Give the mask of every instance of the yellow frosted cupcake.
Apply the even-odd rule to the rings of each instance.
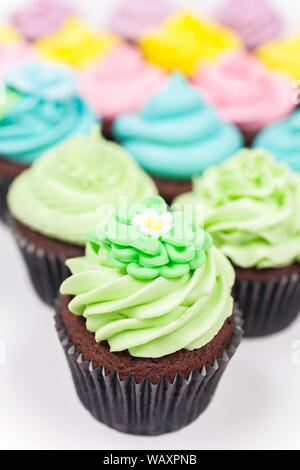
[[[257,56],[261,59],[271,68],[280,70],[286,73],[294,79],[300,79],[300,33],[296,35],[279,40],[271,42],[263,46],[256,51]]]
[[[21,38],[19,34],[13,27],[7,26],[0,26],[0,43],[4,43],[9,42],[19,41]]]
[[[116,44],[118,40],[116,36],[96,32],[91,29],[83,22],[75,18],[69,18],[64,24],[62,28],[55,33],[37,42],[36,44],[41,53],[49,60],[61,61],[75,67],[83,67],[99,57]]]
[[[195,16],[187,12],[181,12],[172,16],[161,26],[155,29],[150,30],[140,39],[140,45],[148,60],[156,64],[169,71],[179,70],[188,75],[192,73],[204,63],[215,59],[224,51],[230,49],[238,49],[242,47],[241,42],[237,35],[229,30],[209,20]]]

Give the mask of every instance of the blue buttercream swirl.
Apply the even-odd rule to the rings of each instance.
[[[14,105],[0,121],[0,155],[5,158],[19,163],[30,164],[45,151],[59,143],[69,136],[88,134],[93,125],[100,121],[83,100],[76,95],[76,80],[73,72],[65,66],[36,62],[13,67],[7,73],[4,78],[7,89],[17,92],[19,96]]]
[[[278,161],[287,163],[293,170],[300,172],[300,110],[296,110],[293,114],[286,118],[268,126],[261,131],[256,138],[253,144],[254,148],[263,148],[274,154],[274,155]]]
[[[129,114],[119,117],[114,124],[114,133],[117,138],[138,162],[149,172],[156,175],[177,179],[190,179],[193,175],[202,173],[208,166],[219,163],[224,159],[234,153],[243,146],[243,139],[237,128],[231,124],[220,121],[214,108],[204,102],[199,93],[181,74],[174,74],[170,79],[167,87],[152,98],[140,114]]]

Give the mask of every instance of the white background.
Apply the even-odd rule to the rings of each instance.
[[[179,432],[157,437],[139,437],[122,434],[109,429],[94,420],[82,406],[77,398],[63,352],[56,338],[52,311],[37,299],[28,280],[23,263],[12,238],[6,228],[0,225],[0,449],[7,449],[240,449],[300,449],[300,319],[286,331],[269,338],[244,341],[225,372],[212,404],[196,422]],[[111,0],[91,0],[87,2],[69,1],[79,6],[84,15],[99,24],[105,24],[105,15],[118,2]],[[273,1],[283,12],[289,21],[289,29],[300,28],[300,0]],[[23,4],[20,0],[1,0],[0,17],[3,23],[14,6]],[[207,12],[219,2],[188,1],[176,2],[186,6],[197,4],[200,12]]]

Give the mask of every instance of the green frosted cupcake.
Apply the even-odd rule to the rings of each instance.
[[[14,180],[8,195],[8,204],[12,219],[12,226],[25,259],[34,285],[41,298],[51,304],[63,279],[67,274],[64,262],[67,257],[82,255],[87,233],[100,221],[104,222],[114,209],[123,200],[128,204],[138,202],[150,195],[156,194],[156,188],[150,177],[144,173],[126,151],[116,144],[103,139],[97,126],[89,136],[73,137],[46,153],[29,168]]]
[[[212,243],[210,235],[197,225],[194,212],[169,211],[165,202],[158,195],[146,199],[143,203],[117,210],[104,227],[102,223],[89,235],[85,256],[68,260],[67,265],[73,274],[62,283],[61,291],[63,295],[57,309],[57,327],[60,339],[65,350],[79,397],[88,410],[100,421],[118,430],[138,434],[157,434],[176,430],[190,423],[206,408],[212,397],[219,379],[241,338],[241,320],[233,305],[231,291],[234,280],[234,272],[228,260]]]
[[[300,177],[284,164],[277,163],[272,155],[262,150],[246,150],[241,151],[217,167],[211,167],[200,177],[194,180],[193,191],[178,198],[174,202],[175,206],[204,204],[205,214],[205,227],[212,236],[216,245],[234,264],[237,278],[233,293],[245,315],[245,336],[261,336],[281,330],[290,324],[298,314],[300,307]]]

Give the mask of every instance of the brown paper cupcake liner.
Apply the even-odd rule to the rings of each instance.
[[[60,286],[65,279],[71,274],[65,264],[66,257],[62,255],[55,255],[52,253],[48,253],[42,249],[37,247],[31,242],[25,239],[15,228],[11,221],[9,222],[12,232],[23,257],[33,286],[40,299],[49,305],[53,307],[58,294]]]
[[[164,375],[157,384],[152,384],[148,376],[140,383],[136,383],[133,373],[124,380],[120,379],[117,371],[107,376],[103,367],[94,368],[91,361],[83,360],[81,353],[76,351],[75,345],[70,341],[60,315],[57,301],[56,306],[56,329],[68,362],[79,399],[88,411],[100,422],[112,428],[121,432],[140,435],[156,435],[176,431],[194,421],[207,407],[213,396],[219,381],[229,361],[232,357],[241,341],[243,333],[242,324],[242,315],[235,305],[234,312],[234,332],[230,346],[225,350],[220,358],[215,359],[213,366],[205,365],[200,372],[193,370],[187,380],[178,374],[171,384]]]
[[[7,197],[8,190],[9,186],[10,185],[12,180],[2,175],[0,175],[0,220],[5,223],[7,223],[8,216]]]
[[[289,276],[286,276],[280,279],[275,279],[264,281],[240,280],[237,276],[233,291],[233,297],[243,312],[244,320],[243,328],[245,333],[245,337],[256,337],[269,335],[281,331],[290,325],[298,316],[300,309],[300,275],[295,273]]]

